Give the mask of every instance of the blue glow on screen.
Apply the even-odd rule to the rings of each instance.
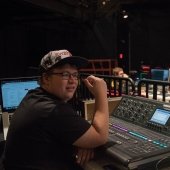
[[[21,81],[5,82],[1,84],[2,100],[2,102],[3,106],[2,106],[5,110],[12,109],[16,109],[19,105],[21,101],[27,93],[30,90],[35,88],[39,86],[37,80],[33,80],[29,81]]]
[[[170,111],[162,109],[156,109],[156,110],[150,120],[150,121],[161,124],[161,125],[165,125],[169,119],[170,115]]]
[[[151,69],[151,78],[154,80],[168,81],[169,75],[169,70],[167,69]]]

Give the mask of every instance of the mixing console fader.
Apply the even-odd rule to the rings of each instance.
[[[109,138],[108,142],[104,147],[103,152],[109,157],[110,161],[109,167],[112,163],[117,165],[120,164],[122,168],[128,169],[156,170],[160,170],[160,165],[170,170],[170,108],[170,104],[149,99],[140,97],[127,96],[123,96],[118,106],[113,112],[110,117],[109,128]]]

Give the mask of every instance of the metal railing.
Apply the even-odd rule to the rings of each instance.
[[[135,91],[135,86],[134,81],[130,78],[126,78],[114,76],[106,75],[93,74],[93,75],[104,79],[107,85],[107,92],[108,98],[117,97],[121,97],[123,94],[128,95],[133,95]],[[86,100],[90,100],[94,99],[93,95],[91,94],[85,85],[82,81],[82,79],[83,79],[90,75],[90,74],[85,73],[81,73],[80,76],[79,84],[78,85],[77,90],[74,97],[71,102],[72,102],[72,104],[77,111],[78,113],[82,115],[82,104],[81,106],[82,101]]]
[[[102,75],[97,74],[93,75],[104,79],[107,85],[108,91],[108,97],[119,97],[123,95],[123,94],[130,95],[134,94],[135,89],[135,85],[133,80],[130,78],[116,77],[118,76]],[[82,100],[88,99],[92,99],[94,98],[82,81],[83,78],[85,78],[91,74],[82,73],[80,76],[80,78],[79,85],[77,90],[79,98],[84,99]]]
[[[160,100],[164,101],[165,103],[167,95],[169,92],[170,82],[166,81],[155,80],[149,79],[143,79],[139,80],[139,81],[137,85],[137,94],[138,96],[142,96],[147,98],[151,98],[157,100],[158,100],[158,96],[160,96],[159,99]]]

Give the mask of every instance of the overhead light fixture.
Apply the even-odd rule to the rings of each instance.
[[[106,1],[102,1],[102,5],[105,5],[106,3]]]
[[[126,10],[123,10],[122,13],[123,18],[126,19],[128,18],[128,14]]]
[[[110,2],[110,0],[103,0],[102,3],[102,5],[106,5],[106,3]]]

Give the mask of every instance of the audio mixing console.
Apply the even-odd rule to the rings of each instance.
[[[162,167],[166,168],[170,170],[170,108],[170,104],[149,99],[140,97],[127,96],[123,96],[120,102],[117,107],[112,113],[110,117],[109,128],[109,139],[107,144],[101,149],[102,153],[101,155],[105,154],[104,159],[108,159],[108,161],[105,160],[105,166],[102,167],[111,170],[117,168],[121,170],[126,169],[154,170],[158,170]]]

